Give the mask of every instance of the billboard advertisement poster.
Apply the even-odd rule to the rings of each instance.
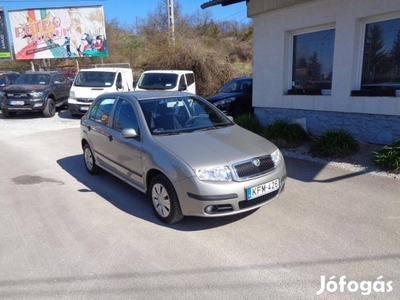
[[[12,10],[8,12],[10,23],[12,39],[14,45],[15,59],[20,60],[45,59],[52,58],[68,58],[108,56],[108,51],[107,47],[103,6],[81,6],[79,7],[45,8],[41,9]]]
[[[4,11],[0,9],[0,59],[9,59],[11,58],[10,45],[9,45],[7,29]]]

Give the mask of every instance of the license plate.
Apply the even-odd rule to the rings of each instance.
[[[9,103],[11,105],[24,105],[24,101],[11,100]]]
[[[87,111],[89,107],[87,106],[83,106],[79,108],[81,109],[79,110],[83,111]]]
[[[270,181],[270,182],[246,189],[246,198],[247,200],[251,200],[264,195],[270,193],[279,189],[279,179],[274,179],[276,180]]]

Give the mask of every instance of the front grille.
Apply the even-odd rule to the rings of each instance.
[[[78,102],[89,103],[90,103],[94,101],[94,98],[78,98],[76,99]]]
[[[279,190],[277,190],[273,192],[267,194],[251,200],[247,200],[241,201],[239,203],[239,208],[242,209],[248,208],[251,207],[256,206],[263,203],[268,201],[277,196],[279,192]]]
[[[238,163],[233,165],[233,167],[237,175],[240,179],[243,179],[256,176],[261,174],[266,173],[274,169],[274,167],[275,167],[270,155],[266,155],[261,157],[255,158],[258,159],[260,163],[258,166],[254,164],[252,160],[247,161]]]
[[[5,98],[12,100],[29,100],[31,99],[31,95],[28,93],[6,93],[8,94],[4,94]]]

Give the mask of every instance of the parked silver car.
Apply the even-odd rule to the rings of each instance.
[[[189,93],[179,92],[121,92],[104,94],[97,97],[81,120],[81,140],[85,165],[88,172],[94,174],[103,169],[121,179],[146,194],[150,200],[156,216],[165,223],[179,222],[185,216],[196,216],[213,217],[231,215],[256,209],[274,199],[283,191],[287,175],[285,163],[282,154],[276,146],[267,140],[237,125],[213,105],[201,97]]]

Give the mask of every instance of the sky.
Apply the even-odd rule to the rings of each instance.
[[[91,6],[96,5],[102,5],[106,21],[110,21],[116,19],[122,25],[131,25],[134,27],[136,22],[142,18],[146,18],[148,14],[154,12],[158,4],[163,3],[167,3],[166,0],[98,0],[85,1],[63,0],[41,0],[1,0],[0,4],[5,12],[17,9],[27,9],[53,7]],[[223,6],[219,5],[204,9],[201,9],[200,5],[210,0],[176,0],[173,2],[179,2],[184,15],[190,15],[198,11],[201,13],[205,12],[210,13],[212,19],[217,22],[222,21],[234,21],[246,23],[251,20],[247,17],[246,1],[227,6]]]

